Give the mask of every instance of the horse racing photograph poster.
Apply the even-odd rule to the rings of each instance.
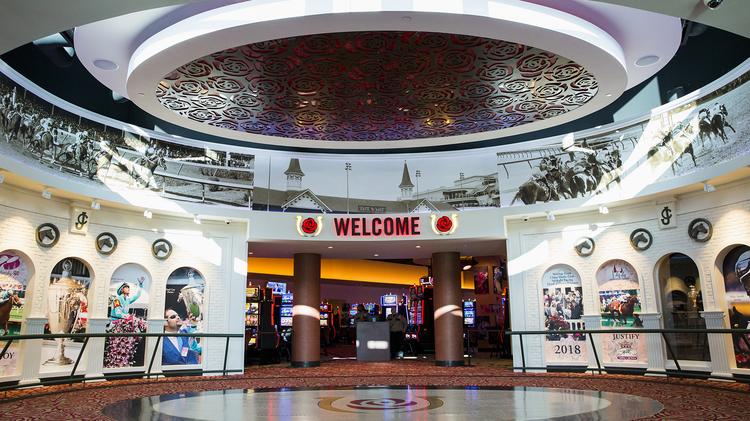
[[[602,328],[624,328],[643,327],[639,314],[641,312],[639,279],[636,271],[628,262],[616,259],[605,262],[596,273],[600,304],[601,324]],[[634,363],[645,363],[647,359],[646,340],[641,334],[624,331],[620,333],[601,334],[605,362]]]
[[[578,138],[573,133],[553,139],[547,144],[533,149],[505,150],[497,153],[498,177],[501,187],[500,195],[503,206],[528,204],[594,196],[609,192],[620,194],[640,191],[649,184],[670,179],[727,162],[750,151],[750,118],[747,113],[750,108],[750,72],[746,72],[718,89],[704,94],[695,100],[656,114],[631,125],[588,137]]]
[[[0,327],[3,331],[2,336],[20,334],[26,291],[30,277],[29,270],[24,257],[14,251],[3,251],[0,255]],[[11,343],[5,355],[0,361],[0,377],[14,375],[19,359],[19,349],[17,343]],[[0,340],[0,347],[4,347],[7,343]]]
[[[167,280],[167,287],[165,296],[164,331],[170,333],[203,333],[204,300],[206,283],[202,274],[193,268],[183,267],[174,271]],[[177,365],[200,364],[202,357],[202,344],[200,338],[190,337],[166,337],[163,342],[162,349],[162,365]]]
[[[141,130],[137,133],[109,126],[65,110],[65,104],[52,105],[1,73],[0,75],[0,154],[34,165],[43,165],[67,178],[105,184],[112,189],[134,190],[140,192],[150,190],[169,199],[244,207],[252,206],[255,160],[254,155],[189,146],[151,137]],[[99,116],[91,115],[94,120]]]
[[[731,250],[724,259],[723,268],[726,301],[729,315],[730,327],[734,329],[750,329],[750,246],[738,246]],[[732,338],[736,364],[737,368],[743,368],[750,369],[750,335],[734,334]]]
[[[121,266],[114,272],[111,278],[109,289],[108,311],[109,323],[105,330],[109,333],[145,333],[147,329],[147,324],[151,278],[144,268],[137,264],[130,263]],[[104,367],[111,368],[138,366],[144,366],[146,338],[128,337],[111,337],[105,342]]]
[[[545,360],[547,364],[553,363],[575,363],[588,364],[586,340],[585,334],[562,334],[553,332],[560,330],[584,330],[584,323],[581,318],[583,314],[583,296],[581,279],[577,271],[568,265],[560,264],[551,267],[542,275],[542,291],[545,327],[550,333],[545,336],[544,347]]]

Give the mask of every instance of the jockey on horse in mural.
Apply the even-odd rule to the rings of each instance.
[[[633,317],[635,304],[639,302],[637,296],[631,295],[624,295],[615,299],[614,299],[607,304],[605,310],[609,315],[614,325],[620,324],[627,325],[628,317]]]
[[[13,306],[21,306],[22,304],[20,298],[15,290],[11,289],[0,292],[0,325],[3,329],[3,336],[8,333],[8,324],[10,317],[11,310]]]

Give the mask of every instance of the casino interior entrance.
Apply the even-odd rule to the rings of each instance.
[[[473,358],[495,359],[498,364],[511,365],[511,345],[504,331],[510,328],[507,259],[505,240],[486,240],[470,246],[443,242],[439,245],[413,241],[392,242],[386,246],[374,242],[318,243],[314,244],[250,243],[248,247],[248,268],[245,299],[245,366],[279,364],[283,366],[308,367],[341,360],[360,361],[425,360],[440,366],[470,365]],[[302,250],[290,253],[295,247]]]

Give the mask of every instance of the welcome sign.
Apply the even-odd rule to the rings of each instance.
[[[331,226],[336,237],[409,237],[422,235],[422,220],[420,216],[343,216],[334,218]],[[323,216],[308,217],[296,216],[296,227],[299,234],[306,237],[316,237],[323,231]],[[431,228],[436,234],[445,235],[451,234],[456,230],[458,223],[458,215],[454,214],[450,216],[440,216],[432,214],[430,222]]]

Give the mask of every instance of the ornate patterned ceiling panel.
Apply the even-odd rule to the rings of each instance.
[[[291,138],[342,141],[397,140],[448,136],[504,129],[561,115],[583,105],[596,95],[598,88],[596,79],[581,66],[563,57],[533,47],[497,40],[452,34],[408,32],[354,32],[304,36],[257,43],[215,53],[186,64],[164,77],[157,88],[156,95],[163,106],[179,115],[206,124],[249,133]]]

